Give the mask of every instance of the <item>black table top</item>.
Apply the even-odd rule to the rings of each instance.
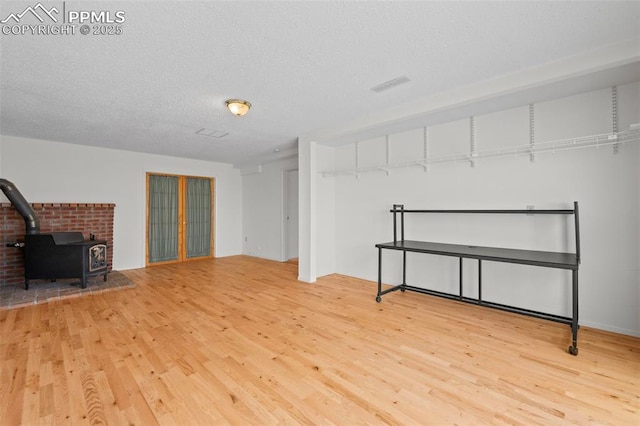
[[[406,240],[402,241],[375,244],[377,248],[450,256],[513,263],[577,270],[579,263],[576,254],[572,253],[538,251],[504,248],[439,243],[419,241]]]

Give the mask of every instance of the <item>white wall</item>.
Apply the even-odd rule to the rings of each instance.
[[[310,283],[315,282],[317,275],[317,234],[320,230],[318,224],[316,207],[318,200],[316,184],[318,180],[317,165],[318,160],[317,151],[318,146],[315,141],[302,137],[298,141],[299,187],[299,253],[298,280]],[[324,196],[334,198],[333,193],[325,192]],[[335,232],[331,229],[324,229],[328,232]]]
[[[336,210],[335,196],[336,182],[334,179],[328,179],[318,178],[316,181],[316,196],[319,201],[316,205],[316,212],[317,259],[316,272],[317,276],[322,276],[327,275],[336,271],[336,259],[335,255],[336,237],[336,217],[339,213]],[[316,151],[318,168],[321,170],[326,170],[332,168],[335,163],[335,149],[323,146],[318,146]]]
[[[288,159],[267,164],[261,166],[261,172],[242,175],[243,211],[242,219],[243,225],[243,254],[279,261],[285,261],[284,244],[284,226],[283,217],[285,184],[284,179],[284,172],[290,170],[296,170],[298,166],[296,159]]]
[[[215,257],[241,254],[242,208],[242,188],[240,171],[226,164],[107,149],[6,136],[0,136],[0,168],[3,178],[12,181],[29,202],[66,202],[115,203],[113,268],[119,270],[143,267],[145,263],[145,201],[146,173],[150,172],[215,177]],[[2,201],[9,201],[2,196]]]
[[[640,229],[640,143],[623,145],[619,154],[614,155],[611,148],[592,148],[537,155],[536,162],[529,162],[529,156],[478,160],[474,169],[467,163],[452,163],[432,166],[426,174],[420,167],[397,169],[388,177],[383,171],[360,175],[359,179],[349,176],[322,178],[335,181],[335,245],[333,252],[336,272],[375,281],[377,277],[377,253],[375,243],[392,240],[392,215],[388,212],[394,202],[416,209],[436,208],[503,208],[524,209],[528,204],[540,208],[571,208],[574,200],[580,203],[582,262],[580,269],[580,322],[585,325],[640,336],[640,252],[638,240]],[[411,239],[556,251],[574,251],[573,221],[566,217],[532,216],[429,216],[408,216],[406,238]],[[564,315],[570,315],[570,271],[486,262],[483,266],[483,299]],[[607,89],[535,105],[535,136],[537,142],[612,132],[611,91]],[[523,107],[474,118],[476,151],[529,143],[529,108]],[[409,254],[408,283],[457,293],[458,271],[456,258]],[[469,152],[470,142],[470,120],[462,120],[428,128],[430,156]],[[390,163],[423,158],[423,128],[390,136]],[[618,114],[620,131],[640,121],[640,82],[618,87]],[[387,153],[385,139],[379,138],[358,143],[359,167],[384,164]],[[401,266],[399,253],[385,253],[383,282],[400,283]],[[355,144],[335,149],[335,169],[346,169],[355,167]],[[477,262],[467,260],[464,267],[465,294],[475,296]],[[325,254],[318,253],[318,270],[331,270]],[[318,197],[318,206],[332,197],[325,194]]]

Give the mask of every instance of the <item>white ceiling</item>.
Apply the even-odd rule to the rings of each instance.
[[[569,2],[563,1],[522,2],[454,1],[410,2],[134,2],[42,1],[45,6],[67,10],[125,11],[121,35],[0,35],[0,134],[247,165],[294,153],[300,135],[332,145],[463,116],[539,101],[550,97],[640,80],[640,1]],[[246,117],[233,117],[223,106],[227,98],[245,98],[254,105]],[[0,21],[38,3],[34,2],[0,2]],[[373,86],[404,75],[411,81],[379,94],[370,90]],[[229,133],[224,138],[215,139],[195,134],[203,128]],[[38,23],[33,16],[25,15],[20,23]]]

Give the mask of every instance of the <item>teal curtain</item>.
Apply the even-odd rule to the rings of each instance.
[[[178,193],[178,177],[174,176],[166,176],[150,175],[149,181],[149,262],[158,262],[174,260],[178,260],[178,212],[179,208]]]
[[[186,216],[187,220],[186,231],[186,258],[206,256],[210,256],[211,236],[211,183],[210,179],[202,178],[187,178],[186,183]]]

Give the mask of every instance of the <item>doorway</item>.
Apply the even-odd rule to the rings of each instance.
[[[286,261],[298,258],[298,170],[284,171],[284,177],[285,189],[284,193],[285,239],[284,237],[285,247],[284,251]]]
[[[146,265],[177,262],[206,257],[214,257],[214,231],[213,227],[214,197],[214,178],[147,173],[147,202]]]

